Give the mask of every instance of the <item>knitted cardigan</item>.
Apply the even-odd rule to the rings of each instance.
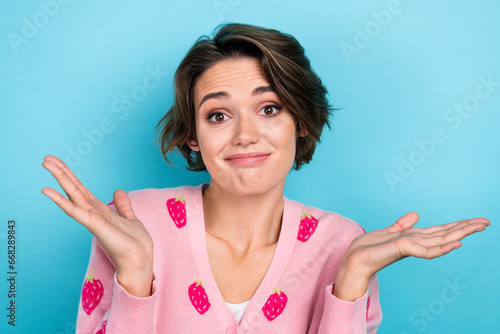
[[[202,186],[164,189],[147,189],[128,193],[135,213],[154,240],[154,254],[152,295],[144,298],[132,296],[117,282],[115,264],[99,242],[93,238],[89,264],[82,290],[77,321],[77,333],[146,333],[311,333],[376,333],[382,318],[378,295],[377,276],[372,277],[367,293],[354,302],[339,300],[332,293],[337,272],[346,251],[352,240],[365,232],[359,224],[338,214],[324,211],[284,198],[284,210],[280,235],[270,267],[246,308],[239,325],[222,297],[211,271],[206,245],[202,198]]]

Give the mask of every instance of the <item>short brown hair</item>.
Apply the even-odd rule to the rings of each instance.
[[[200,151],[192,151],[187,142],[190,138],[196,138],[195,123],[194,91],[197,80],[209,68],[220,61],[234,57],[251,57],[259,60],[265,76],[284,105],[296,119],[298,132],[305,130],[306,137],[297,136],[294,167],[297,171],[301,165],[310,161],[325,124],[330,128],[329,117],[333,109],[326,98],[327,90],[312,68],[303,48],[293,36],[271,29],[235,23],[221,25],[215,28],[213,40],[206,36],[200,37],[188,52],[175,73],[174,82],[175,95],[173,105],[157,125],[159,132],[158,142],[164,157],[168,162],[167,154],[176,147],[187,161],[189,170],[198,171],[206,170]]]

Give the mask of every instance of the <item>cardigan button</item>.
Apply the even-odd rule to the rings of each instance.
[[[227,327],[226,334],[239,334],[240,332],[238,326],[232,326],[228,328]]]

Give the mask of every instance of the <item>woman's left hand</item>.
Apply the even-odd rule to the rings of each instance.
[[[334,291],[336,297],[343,300],[353,301],[364,295],[367,289],[370,278],[381,269],[408,256],[431,259],[444,255],[461,246],[460,240],[467,236],[485,229],[491,223],[485,218],[477,218],[424,228],[412,228],[420,217],[413,211],[399,218],[393,225],[386,228],[369,232],[353,240],[346,253],[338,273]]]

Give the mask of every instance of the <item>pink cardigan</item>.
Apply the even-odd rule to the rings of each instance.
[[[134,211],[154,239],[154,276],[152,296],[141,299],[128,294],[116,280],[116,266],[97,240],[93,239],[89,265],[82,290],[77,321],[77,333],[146,333],[323,333],[375,333],[382,319],[376,275],[372,278],[368,291],[355,302],[342,301],[332,295],[333,284],[343,256],[351,241],[364,232],[360,225],[349,219],[334,213],[322,211],[284,198],[284,210],[282,227],[273,259],[263,280],[248,304],[239,325],[219,292],[209,264],[206,245],[201,189],[202,185],[194,187],[182,187],[167,189],[148,189],[129,192]]]

